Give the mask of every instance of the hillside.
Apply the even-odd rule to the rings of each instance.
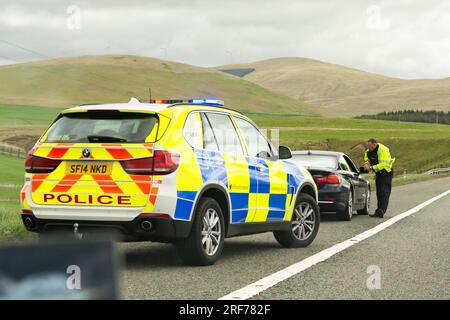
[[[267,88],[315,106],[317,111],[324,115],[339,116],[353,116],[365,114],[375,114],[383,111],[387,111],[416,108],[424,110],[435,110],[450,111],[450,78],[433,80],[429,79],[407,80],[392,78],[315,60],[302,58],[278,58],[245,64],[222,66],[217,68],[218,70],[249,69],[255,69],[242,78]]]
[[[314,114],[311,108],[295,99],[271,91],[253,83],[212,69],[208,69],[156,59],[133,56],[85,56],[81,57],[68,58],[2,66],[0,66],[0,104],[31,105],[58,107],[65,107],[85,103],[127,102],[131,96],[148,98],[148,87],[152,88],[153,98],[187,98],[201,96],[216,96],[225,101],[228,106],[245,112],[276,113],[304,115],[310,115]]]

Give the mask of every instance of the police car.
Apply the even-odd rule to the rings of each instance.
[[[29,153],[25,163],[25,182],[21,191],[22,219],[27,230],[37,232],[42,239],[57,232],[86,237],[98,230],[118,230],[127,241],[150,241],[173,242],[185,263],[197,265],[212,265],[221,254],[226,237],[267,232],[273,232],[277,241],[284,247],[306,247],[313,241],[318,231],[320,220],[317,198],[317,188],[309,171],[286,160],[291,157],[290,149],[281,146],[277,150],[254,123],[241,113],[223,107],[223,101],[208,99],[173,100],[153,100],[145,102],[132,98],[128,104],[83,105],[63,111]]]

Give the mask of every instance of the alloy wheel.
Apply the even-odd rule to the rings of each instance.
[[[294,211],[294,215],[292,221],[292,231],[295,237],[300,240],[305,240],[309,238],[313,233],[315,227],[316,221],[315,222],[316,216],[313,207],[309,203],[305,202],[300,202],[297,206]]]
[[[212,256],[216,253],[219,247],[221,239],[221,228],[220,219],[218,214],[216,210],[209,208],[206,212],[203,218],[203,222],[201,234],[202,240],[202,245],[203,249],[207,255]]]

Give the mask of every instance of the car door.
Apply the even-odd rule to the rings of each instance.
[[[224,113],[212,112],[203,112],[204,137],[211,139],[207,137],[212,133],[217,144],[226,174],[226,184],[230,198],[231,206],[231,223],[239,223],[248,222],[249,213],[252,214],[255,209],[256,203],[249,198],[251,186],[251,180],[248,165],[244,154],[244,150],[234,124],[229,115]]]
[[[249,221],[254,222],[279,221],[283,220],[286,210],[287,184],[287,176],[283,162],[276,158],[271,145],[263,134],[250,122],[242,118],[234,116],[233,118],[239,129],[240,134],[244,141],[246,147],[247,159],[252,181],[252,188],[250,197],[256,201],[256,209],[254,212],[253,217],[249,217]]]
[[[355,204],[357,209],[363,208],[365,205],[367,194],[367,182],[359,172],[353,162],[348,156],[344,155],[343,154],[343,158],[345,162],[346,162],[348,166],[350,171],[352,172],[354,184],[355,188],[356,198]]]
[[[344,178],[344,179],[348,181],[353,188],[353,197],[354,205],[358,205],[358,204],[360,200],[360,188],[359,186],[357,177],[355,175],[351,170],[349,165],[343,156],[339,156],[338,161],[338,162],[340,173]]]

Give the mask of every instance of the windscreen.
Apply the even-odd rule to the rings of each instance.
[[[318,155],[310,154],[312,155],[304,154],[294,154],[292,160],[294,162],[298,165],[300,165],[306,167],[323,168],[332,169],[336,169],[337,167],[337,157],[332,155]]]
[[[107,112],[89,112],[66,114],[62,115],[51,128],[45,141],[51,143],[80,143],[84,142],[99,143],[133,143],[154,142],[145,140],[155,128],[158,122],[158,117],[154,114],[117,112],[109,111]]]

